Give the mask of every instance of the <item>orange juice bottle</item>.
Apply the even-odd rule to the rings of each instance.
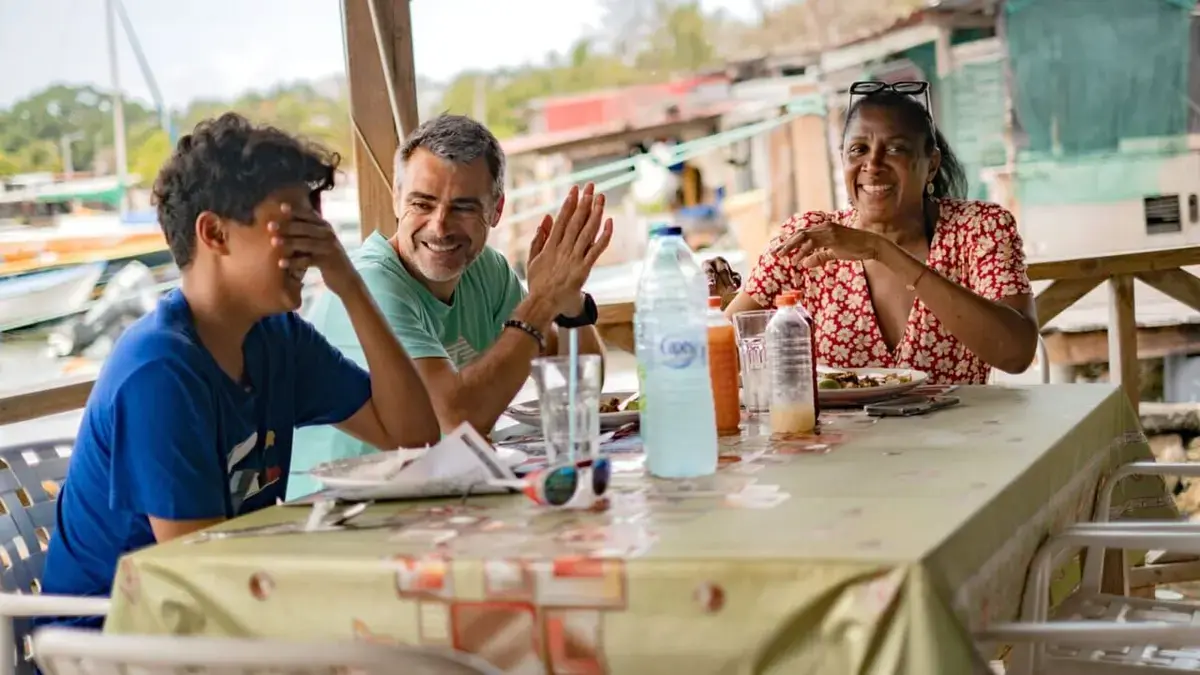
[[[740,432],[741,411],[739,385],[738,354],[734,327],[721,310],[721,297],[709,297],[708,302],[708,349],[710,374],[718,435],[732,435]]]

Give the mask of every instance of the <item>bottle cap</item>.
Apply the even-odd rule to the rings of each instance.
[[[797,303],[797,296],[793,293],[787,292],[779,295],[776,300],[776,307],[795,306]]]
[[[707,300],[709,308],[721,309],[722,298],[718,296],[710,296]]]

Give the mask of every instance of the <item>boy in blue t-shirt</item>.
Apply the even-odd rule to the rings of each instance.
[[[182,273],[181,289],[165,294],[154,311],[131,326],[116,344],[89,397],[67,475],[58,502],[57,525],[46,560],[42,587],[48,593],[107,597],[119,556],[151,544],[167,541],[276,503],[286,493],[294,428],[328,423],[378,448],[417,447],[439,440],[439,426],[423,383],[366,290],[331,226],[319,216],[320,193],[333,187],[338,156],[231,113],[199,124],[191,135],[184,136],[158,176],[153,192],[165,238]],[[301,304],[302,279],[309,266],[319,268],[326,286],[343,301],[366,354],[370,375],[343,356],[294,312]]]

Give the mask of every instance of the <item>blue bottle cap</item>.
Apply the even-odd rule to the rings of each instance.
[[[683,228],[681,226],[667,225],[657,226],[651,230],[650,235],[651,237],[672,236],[681,236],[683,232]]]

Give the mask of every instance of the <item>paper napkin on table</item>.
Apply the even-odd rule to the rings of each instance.
[[[448,496],[460,496],[470,490],[472,494],[498,493],[506,490],[485,485],[490,480],[516,480],[515,475],[498,457],[492,445],[468,423],[463,423],[430,448],[415,450],[400,450],[383,459],[371,456],[372,460],[350,468],[340,477],[368,481],[376,484],[351,487],[332,487],[331,492],[336,496],[351,499],[386,499]]]

